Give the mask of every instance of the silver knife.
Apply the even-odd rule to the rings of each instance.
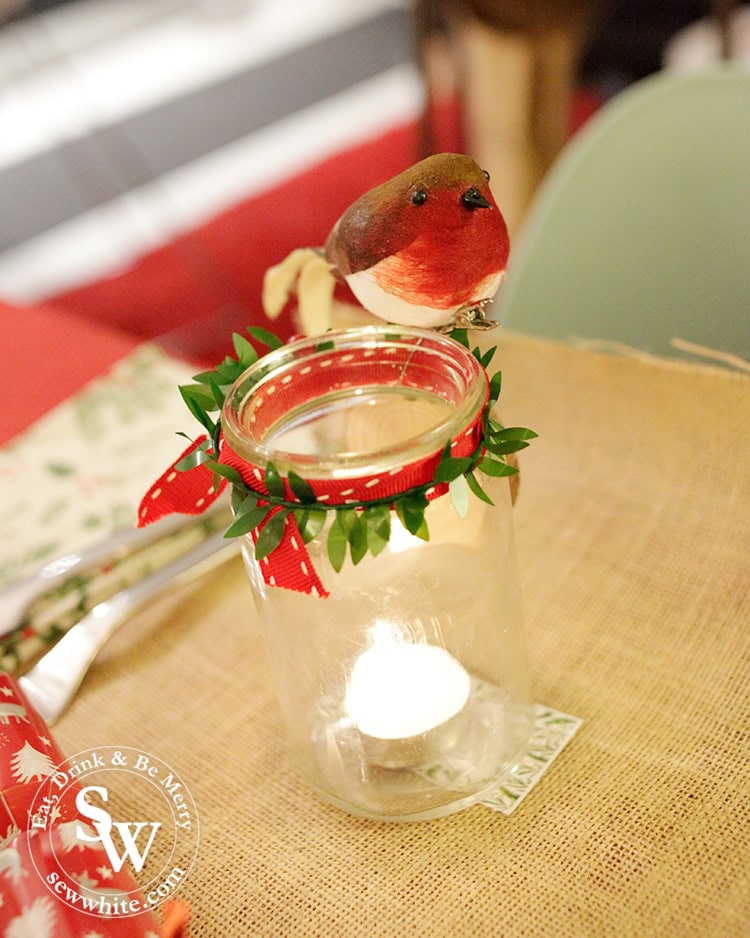
[[[49,651],[19,681],[21,688],[47,724],[51,725],[64,713],[79,687],[91,664],[105,643],[127,619],[149,602],[168,590],[193,580],[224,563],[239,554],[241,538],[225,538],[222,532],[209,537],[190,550],[156,571],[95,606]]]

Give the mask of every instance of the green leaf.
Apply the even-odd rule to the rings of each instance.
[[[223,406],[226,395],[214,378],[211,378],[208,384],[217,408],[221,410]]]
[[[404,528],[407,528],[407,526],[403,502],[400,500],[394,500],[393,507],[399,520]]]
[[[286,491],[282,479],[273,463],[269,462],[266,467],[265,472],[265,483],[268,494],[276,498],[284,499],[286,495]]]
[[[469,472],[466,477],[467,484],[474,495],[487,504],[495,505],[489,496],[484,490],[479,482],[476,478],[473,472]]]
[[[366,519],[362,513],[356,512],[350,512],[355,515],[355,519],[348,534],[348,539],[350,547],[351,558],[354,565],[357,565],[367,553],[368,545],[368,535]]]
[[[188,471],[210,460],[212,458],[206,453],[205,448],[209,445],[206,439],[199,447],[188,454],[181,459],[175,464],[174,468],[179,471]]]
[[[302,510],[295,510],[293,513],[302,537],[304,543],[308,543],[316,537],[322,529],[325,523],[327,515],[327,511],[320,509],[306,509]]]
[[[293,517],[298,529],[301,535],[307,522],[308,514],[308,509],[291,509],[291,513]]]
[[[254,338],[272,350],[279,348],[284,344],[280,338],[270,331],[258,326],[249,326],[246,331]]]
[[[248,339],[238,333],[234,332],[232,336],[233,345],[237,358],[245,369],[256,362],[258,358],[258,353]]]
[[[212,449],[214,453],[219,454],[221,447],[221,432],[222,428],[220,419],[218,419],[216,423],[211,437]]]
[[[486,432],[493,433],[497,433],[503,429],[503,425],[499,421],[488,415],[486,421]]]
[[[497,350],[497,346],[493,346],[486,351],[479,359],[480,363],[485,370],[488,368]]]
[[[500,456],[516,452],[528,447],[529,443],[522,440],[504,440],[496,441],[489,437],[485,438],[485,447],[491,453]]]
[[[179,386],[178,389],[190,412],[207,431],[212,435],[215,427],[214,421],[208,415],[205,410],[194,398],[186,386]]]
[[[524,441],[534,439],[538,437],[537,433],[527,428],[519,427],[502,427],[492,431],[492,438],[499,440],[519,440]]]
[[[465,475],[460,475],[450,482],[449,489],[449,494],[454,508],[459,517],[464,518],[468,515],[470,493],[468,484]]]
[[[208,467],[216,474],[228,480],[230,483],[246,488],[243,480],[238,470],[233,467],[218,462],[214,459],[208,463]]]
[[[263,526],[258,536],[255,546],[255,556],[258,561],[269,555],[278,545],[282,539],[284,532],[288,511],[283,509],[278,511],[269,518]]]
[[[192,376],[192,380],[199,383],[204,384],[209,384],[211,380],[215,380],[216,376],[216,372],[213,370],[209,371],[206,371]]]
[[[356,511],[350,508],[342,507],[336,510],[336,516],[348,538],[350,532],[356,521],[357,517]]]
[[[486,457],[478,463],[478,469],[487,475],[494,477],[500,477],[513,475],[518,472],[518,469],[503,462]]]
[[[299,501],[305,504],[313,504],[316,500],[315,494],[309,483],[292,470],[288,475],[288,481],[293,493]]]
[[[216,403],[210,389],[202,384],[191,384],[178,387],[184,398],[188,397],[200,406],[207,410],[216,409]]]
[[[346,514],[346,512],[337,511],[333,522],[329,530],[327,541],[327,554],[332,567],[338,573],[342,569],[346,554],[348,542],[348,536],[341,520],[342,514]]]
[[[490,381],[489,396],[489,406],[492,407],[500,397],[502,385],[502,372],[498,371],[492,377]]]
[[[226,538],[241,536],[246,534],[258,527],[272,509],[270,505],[266,505],[249,509],[236,517],[225,533]],[[256,546],[256,558],[261,559],[257,552],[257,543]],[[263,529],[264,532],[268,526],[267,524]]]
[[[246,494],[240,487],[232,485],[230,498],[232,510],[235,515],[237,514],[246,496]]]
[[[335,348],[335,344],[333,340],[325,340],[316,344],[315,349],[317,351],[326,351],[331,350]]]
[[[243,492],[237,488],[233,488],[233,504],[235,516],[243,515],[257,507],[259,500],[257,495],[253,492]],[[235,494],[239,495],[236,501],[234,499]],[[269,506],[265,505],[267,511]]]
[[[218,383],[223,386],[228,386],[233,384],[241,375],[245,369],[240,361],[237,361],[231,358],[228,358],[214,370],[218,379]]]
[[[451,457],[447,458],[443,457],[437,467],[434,478],[435,483],[450,482],[468,471],[472,464],[472,459],[468,457],[455,458]]]
[[[367,527],[367,540],[369,549],[373,556],[377,556],[382,551],[389,541],[391,528],[390,515],[390,510],[387,505],[373,505],[365,508],[364,515]]]
[[[424,494],[407,495],[394,501],[394,507],[401,522],[410,533],[425,540],[430,539],[424,517],[428,502]]]
[[[451,330],[450,337],[469,350],[469,343],[468,330],[465,328]]]

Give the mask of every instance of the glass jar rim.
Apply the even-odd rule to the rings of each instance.
[[[474,422],[486,403],[488,387],[485,371],[468,349],[450,336],[419,328],[384,324],[332,331],[321,335],[294,340],[270,352],[248,368],[233,384],[226,396],[222,412],[222,429],[227,442],[236,453],[254,466],[264,467],[270,463],[284,473],[292,470],[308,479],[357,477],[385,471],[438,452]],[[267,444],[268,432],[254,435],[245,416],[254,399],[264,392],[267,400],[276,389],[292,386],[295,378],[315,365],[327,367],[327,375],[335,375],[338,369],[349,367],[352,353],[362,351],[376,366],[378,351],[388,356],[387,348],[398,359],[399,352],[409,356],[402,366],[402,376],[407,375],[416,354],[442,369],[443,394],[432,392],[454,406],[448,414],[424,431],[401,439],[387,447],[319,455],[286,451]],[[381,386],[400,386],[398,380]],[[402,386],[416,388],[404,379]]]

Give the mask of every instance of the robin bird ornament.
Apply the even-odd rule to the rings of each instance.
[[[386,322],[446,330],[458,325],[481,327],[492,324],[482,314],[483,307],[493,297],[505,275],[509,251],[508,228],[489,188],[489,177],[469,155],[446,153],[431,156],[362,195],[345,211],[334,226],[322,248],[299,248],[265,274],[263,307],[269,319],[279,316],[293,289],[297,293],[301,329],[309,336],[323,332],[332,325],[333,294],[336,282],[345,282],[365,310]]]

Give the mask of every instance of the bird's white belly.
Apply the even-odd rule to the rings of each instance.
[[[459,303],[446,308],[439,308],[411,303],[404,299],[386,291],[379,285],[373,272],[375,267],[346,276],[346,280],[355,296],[366,310],[388,322],[399,324],[430,328],[446,325],[452,321],[455,315],[465,304]],[[489,277],[482,283],[478,284],[477,297],[491,298],[497,290],[504,276],[504,271]]]

